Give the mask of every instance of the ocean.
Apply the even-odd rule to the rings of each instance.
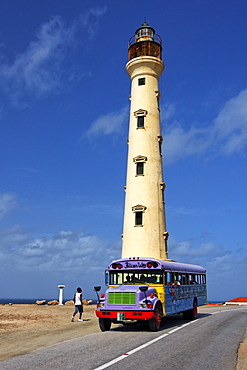
[[[37,300],[38,299],[26,299],[18,298],[20,299],[16,298],[0,298],[0,304],[6,304],[10,303],[15,304],[35,304]],[[45,299],[47,302],[52,300],[54,299]]]
[[[20,299],[12,298],[0,298],[0,304],[6,304],[10,303],[15,304],[36,304],[37,299],[26,299],[18,298]],[[208,301],[209,305],[210,304],[224,303],[224,301]],[[49,298],[51,299],[45,299],[47,303],[48,302],[54,300],[54,298]],[[96,304],[98,302],[94,299],[92,300],[93,304]],[[64,302],[68,301],[71,299],[65,299]],[[38,300],[42,300],[44,299],[40,299]],[[89,300],[88,298],[87,300]]]
[[[8,303],[17,304],[36,304],[37,299],[32,299],[14,298],[0,298],[0,304],[10,304]],[[47,302],[54,300],[54,298],[52,298],[48,299],[44,298]],[[71,300],[69,299],[64,299],[64,304],[67,301]],[[94,304],[96,304],[96,300],[94,298],[93,303]],[[38,300],[43,300],[43,298],[41,299]],[[58,300],[57,298],[56,300]],[[87,300],[89,300],[88,298]]]

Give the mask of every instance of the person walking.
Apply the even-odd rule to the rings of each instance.
[[[82,289],[79,287],[78,287],[73,299],[74,301],[75,306],[75,310],[72,316],[71,320],[73,323],[75,315],[79,312],[79,317],[78,321],[83,321],[82,317],[83,309],[82,293]]]

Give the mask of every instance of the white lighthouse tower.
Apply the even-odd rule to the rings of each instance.
[[[128,149],[128,156],[124,221],[122,240],[122,258],[131,257],[147,257],[161,259],[168,259],[167,244],[168,234],[166,227],[164,200],[165,184],[163,180],[162,165],[162,154],[161,150],[162,140],[160,125],[160,109],[159,104],[160,94],[158,84],[159,78],[165,68],[162,59],[162,50],[161,39],[147,23],[143,23],[129,42],[128,55],[128,62],[126,66],[126,70],[131,79],[130,111]]]

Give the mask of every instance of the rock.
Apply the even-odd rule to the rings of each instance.
[[[49,301],[48,304],[49,305],[57,305],[60,303],[56,300],[51,300],[53,301]]]
[[[46,304],[46,300],[37,300],[36,303],[38,305],[45,305]]]
[[[84,299],[83,302],[84,305],[91,305],[92,304],[92,300],[88,300]],[[74,301],[72,300],[65,302],[65,305],[74,305]]]

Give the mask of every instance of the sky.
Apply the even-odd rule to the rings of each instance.
[[[121,257],[121,237],[123,225],[124,191],[126,170],[130,81],[126,71],[128,41],[145,20],[162,37],[163,57],[166,68],[160,79],[164,179],[167,186],[165,191],[169,258],[182,262],[201,265],[207,269],[208,301],[223,301],[247,295],[247,262],[246,241],[247,175],[246,170],[247,148],[247,46],[247,2],[243,0],[192,0],[188,2],[176,0],[138,0],[134,1],[106,0],[3,0],[0,4],[0,279],[0,298],[58,299],[58,284],[65,284],[64,299],[71,299],[77,286],[82,286],[85,299],[96,298],[92,286],[104,284],[104,272],[111,261]]]

